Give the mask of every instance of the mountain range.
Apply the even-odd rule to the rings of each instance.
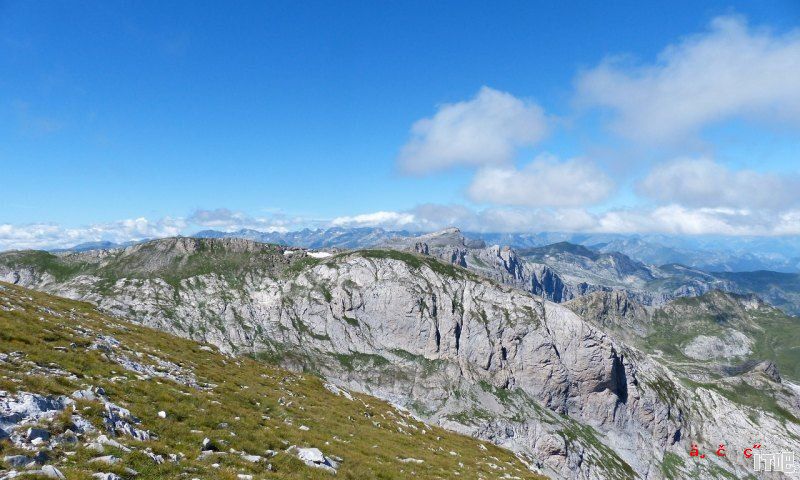
[[[215,347],[235,358],[247,358],[320,377],[341,389],[371,395],[406,409],[423,422],[484,440],[514,452],[534,472],[556,478],[744,478],[753,474],[752,465],[738,453],[758,442],[776,451],[797,451],[800,444],[800,396],[798,320],[785,312],[797,308],[795,283],[783,280],[767,290],[752,273],[742,279],[675,265],[653,267],[620,253],[606,253],[567,243],[518,250],[463,236],[456,228],[419,236],[369,232],[381,247],[344,249],[346,232],[330,243],[337,248],[285,246],[238,238],[167,238],[118,249],[56,253],[29,251],[0,253],[0,278],[16,285],[89,302],[109,315]],[[695,443],[708,452],[724,443],[732,454],[722,458],[710,454],[701,461],[688,454]]]
[[[729,271],[733,272],[763,270],[791,273],[800,273],[800,241],[795,237],[744,237],[641,235],[561,233],[557,232],[525,233],[494,233],[464,232],[468,239],[481,240],[488,244],[506,245],[518,249],[538,247],[561,242],[567,242],[584,246],[603,253],[619,252],[641,262],[653,265],[661,265],[677,263],[706,271]],[[366,227],[356,228],[335,227],[326,229],[307,229],[289,232],[264,232],[248,229],[231,232],[208,230],[198,232],[193,236],[203,238],[244,238],[260,242],[314,248],[363,248],[381,245],[394,238],[419,236],[419,232],[385,230],[380,228]]]

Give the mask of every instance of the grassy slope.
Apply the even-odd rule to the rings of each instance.
[[[719,336],[724,339],[730,327],[739,330],[753,340],[752,350],[748,357],[730,361],[735,364],[747,361],[773,360],[782,376],[796,382],[800,379],[800,319],[789,316],[776,308],[766,307],[750,310],[745,310],[737,306],[734,295],[713,291],[700,297],[682,298],[676,299],[666,307],[656,311],[651,331],[641,345],[647,351],[660,350],[668,359],[677,362],[683,368],[692,365],[702,369],[704,365],[719,365],[719,360],[702,361],[690,359],[683,354],[682,348],[697,335]],[[692,389],[699,386],[717,391],[733,402],[771,413],[785,421],[800,423],[795,415],[779,404],[775,397],[775,393],[766,389],[757,389],[743,382],[698,382],[684,377],[685,384]]]
[[[214,273],[226,275],[231,279],[236,279],[250,271],[256,270],[270,274],[277,274],[291,267],[292,263],[313,263],[315,259],[304,257],[295,260],[283,256],[281,247],[265,244],[255,244],[251,250],[232,249],[226,246],[223,240],[207,239],[183,239],[169,238],[149,242],[136,246],[131,253],[125,250],[112,250],[102,260],[91,257],[89,253],[57,255],[47,252],[34,250],[0,253],[0,265],[12,268],[31,268],[38,272],[51,274],[58,281],[64,281],[81,274],[93,275],[112,283],[120,278],[160,278],[175,286],[183,279],[205,274]],[[191,253],[174,251],[174,244],[181,240],[194,243],[197,249]]]
[[[197,460],[203,436],[249,454],[264,455],[266,448],[281,451],[288,445],[312,446],[344,459],[336,478],[356,479],[431,478],[476,478],[497,478],[501,471],[492,467],[497,464],[518,478],[536,478],[511,453],[487,443],[428,426],[404,416],[385,403],[368,396],[354,395],[355,401],[330,393],[315,376],[294,374],[244,358],[234,359],[201,349],[199,344],[100,314],[91,305],[55,297],[1,283],[0,292],[0,352],[22,352],[27,360],[41,366],[52,364],[78,377],[77,381],[58,376],[29,375],[30,365],[3,363],[0,390],[67,395],[90,384],[105,388],[111,401],[130,409],[158,439],[143,443],[126,438],[117,439],[136,449],[130,453],[105,451],[122,457],[123,464],[99,468],[86,463],[94,454],[80,447],[75,455],[58,459],[57,466],[71,479],[88,479],[94,471],[113,471],[128,479],[122,467],[130,467],[140,472],[137,480],[177,478],[187,471],[190,478],[235,479],[238,473],[256,474],[256,478],[325,478],[328,474],[303,464],[290,455],[282,452],[270,460],[276,471],[272,473],[233,454],[209,460]],[[208,392],[160,379],[142,379],[106,358],[100,351],[86,348],[92,340],[79,334],[76,328],[88,329],[95,334],[112,335],[131,351],[154,355],[192,370],[199,381],[219,385]],[[185,461],[156,465],[140,452],[148,446],[157,454],[184,453]],[[86,404],[85,416],[101,427],[99,404]],[[0,456],[15,453],[8,441],[0,443]],[[401,463],[398,458],[420,458],[424,463]],[[169,413],[166,419],[158,419],[155,414],[159,409]],[[213,461],[221,464],[219,469],[210,468]],[[299,430],[300,425],[311,427],[308,431]],[[67,347],[64,352],[53,347]]]
[[[789,316],[775,308],[763,307],[752,310],[737,308],[727,295],[720,292],[713,291],[700,297],[680,298],[673,301],[668,307],[657,310],[654,316],[653,329],[644,341],[644,348],[649,351],[658,349],[674,359],[685,361],[693,361],[682,354],[682,348],[693,338],[698,335],[718,336],[725,337],[727,328],[736,328],[754,341],[749,359],[758,360],[772,360],[777,366],[782,375],[796,382],[800,380],[800,318]]]

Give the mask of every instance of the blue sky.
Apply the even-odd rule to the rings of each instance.
[[[799,193],[800,91],[800,6],[795,2],[534,2],[170,2],[0,2],[0,248],[60,245],[82,240],[120,240],[219,228],[291,229],[306,226],[373,225],[391,228],[430,229],[454,223],[464,228],[515,231],[566,230],[741,235],[800,235]]]

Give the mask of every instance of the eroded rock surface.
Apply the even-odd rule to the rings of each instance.
[[[695,394],[656,361],[640,351],[618,341],[563,306],[530,294],[534,279],[509,251],[487,248],[481,261],[502,264],[502,269],[487,268],[493,281],[456,267],[408,253],[379,250],[340,254],[308,261],[307,268],[292,270],[307,257],[302,251],[289,256],[276,251],[281,270],[253,268],[231,274],[219,270],[178,279],[124,272],[110,284],[99,274],[79,274],[63,281],[39,272],[0,272],[6,278],[27,279],[28,285],[65,296],[92,301],[106,311],[122,314],[154,327],[214,344],[228,353],[264,356],[288,368],[318,371],[340,388],[365,392],[403,406],[425,420],[506,446],[527,458],[532,467],[560,478],[662,478],[665,451],[690,463],[687,453],[693,439],[730,438],[731,448],[743,448],[755,433],[777,448],[798,449],[799,426],[764,413],[756,426],[745,409],[707,388]],[[708,464],[740,476],[750,468],[743,458],[733,457]],[[177,239],[179,253],[164,247],[162,252],[172,263],[184,253],[202,251],[188,239]],[[158,272],[166,260],[153,259],[143,262],[148,272]],[[558,283],[543,271],[535,281]],[[258,250],[259,246],[236,245],[240,251]],[[450,254],[459,265],[460,246]],[[431,245],[418,247],[430,255]]]

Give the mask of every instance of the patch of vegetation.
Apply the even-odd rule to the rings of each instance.
[[[349,354],[333,354],[340,364],[349,371],[353,371],[357,368],[361,368],[369,366],[374,367],[381,367],[389,365],[391,362],[386,358],[379,355],[362,353],[360,352],[352,352]]]
[[[332,300],[332,294],[329,288],[325,285],[320,284],[318,286],[324,298],[327,302],[331,302]]]
[[[708,478],[722,479],[735,480],[742,480],[732,473],[712,463],[707,464],[708,472]],[[745,480],[756,479],[751,474]]]
[[[331,339],[327,334],[318,334],[311,330],[301,319],[292,316],[291,320],[294,327],[297,331],[312,338],[323,341],[327,341]]]
[[[395,349],[390,352],[401,358],[414,362],[420,366],[424,375],[428,376],[446,367],[448,361],[437,359],[429,359],[421,355],[414,354],[405,350],[399,349]]]
[[[698,318],[694,319],[684,318],[685,323],[678,328],[673,322],[667,322],[660,318],[656,317],[653,327],[644,340],[643,345],[648,352],[659,350],[669,357],[683,361],[693,361],[684,355],[683,348],[700,333],[707,336],[718,336],[723,334],[723,329],[706,318]]]
[[[459,312],[462,316],[464,312],[463,305],[457,298],[453,297],[451,302],[452,312],[452,313]]]
[[[496,387],[483,380],[478,382],[482,390],[493,395],[499,399],[501,403],[507,404],[510,402],[513,392],[510,390]]]
[[[534,312],[533,308],[527,305],[522,306],[522,308],[526,313],[526,316],[528,319],[529,324],[534,326],[537,330],[540,326],[540,320],[538,315]]]
[[[345,315],[344,317],[343,315],[343,320],[352,326],[357,327],[360,325],[359,321],[355,318],[349,317]]]
[[[684,460],[676,454],[672,452],[665,452],[663,459],[660,466],[660,469],[665,478],[672,480],[681,480],[681,468],[685,466]]]
[[[558,432],[567,444],[568,449],[572,443],[578,442],[591,451],[591,456],[590,461],[605,472],[604,478],[619,480],[632,480],[636,478],[635,471],[621,458],[615,452],[600,441],[597,436],[597,432],[590,426],[580,424],[564,417],[568,422],[567,426]]]
[[[744,334],[754,343],[750,346],[751,352],[742,360],[770,360],[774,362],[782,376],[800,382],[800,318],[787,315],[779,309],[768,307],[762,307],[755,309],[743,309],[739,303],[742,297],[736,295],[713,291],[702,296],[676,299],[666,306],[655,311],[651,328],[641,345],[647,351],[661,350],[668,357],[676,361],[698,363],[698,361],[684,356],[682,349],[698,335],[715,336],[724,340],[733,329]]]
[[[740,405],[748,406],[757,410],[771,413],[780,419],[791,422],[796,424],[800,424],[800,420],[790,412],[781,406],[772,394],[762,389],[758,389],[746,383],[742,382],[732,386],[712,383],[697,382],[689,379],[682,379],[687,385],[694,388],[701,387],[718,392],[729,400]]]
[[[419,269],[426,266],[436,273],[443,276],[451,278],[469,278],[478,279],[479,277],[473,273],[461,267],[442,262],[434,258],[395,250],[385,250],[369,249],[356,252],[365,258],[384,259],[391,259],[401,261],[408,265],[413,269]]]
[[[646,385],[653,389],[660,400],[670,405],[675,405],[679,402],[680,398],[679,392],[674,383],[664,378],[659,378],[654,381],[645,381]]]
[[[306,256],[298,260],[293,260],[287,269],[286,273],[292,276],[296,276],[296,275],[317,265],[321,263],[321,259],[317,259],[309,256]]]
[[[445,416],[450,420],[465,425],[472,425],[485,422],[492,419],[491,414],[486,410],[478,408],[463,411],[453,414],[449,414]]]
[[[23,268],[28,267],[38,272],[48,273],[54,277],[59,282],[69,279],[87,270],[86,266],[79,263],[73,263],[67,262],[64,258],[45,251],[33,251],[10,252],[0,256],[0,264],[12,268]]]
[[[750,330],[746,332],[754,341],[750,358],[757,359],[768,359],[774,361],[781,375],[796,382],[800,380],[800,317],[789,316],[776,309],[766,311],[760,310],[753,314],[753,320],[759,328]]]
[[[100,261],[91,253],[73,253],[57,255],[42,251],[11,252],[0,254],[0,264],[13,268],[30,268],[37,272],[52,274],[58,282],[66,281],[80,274],[87,274],[100,278],[97,282],[100,293],[108,293],[116,281],[123,278],[140,279],[161,279],[176,291],[180,289],[184,280],[200,276],[214,274],[225,278],[227,282],[235,288],[241,286],[248,273],[256,270],[272,275],[285,270],[289,262],[275,245],[256,244],[250,248],[231,247],[227,240],[209,239],[166,238],[143,243],[130,250],[112,250]],[[187,250],[177,245],[182,242],[188,245]]]

